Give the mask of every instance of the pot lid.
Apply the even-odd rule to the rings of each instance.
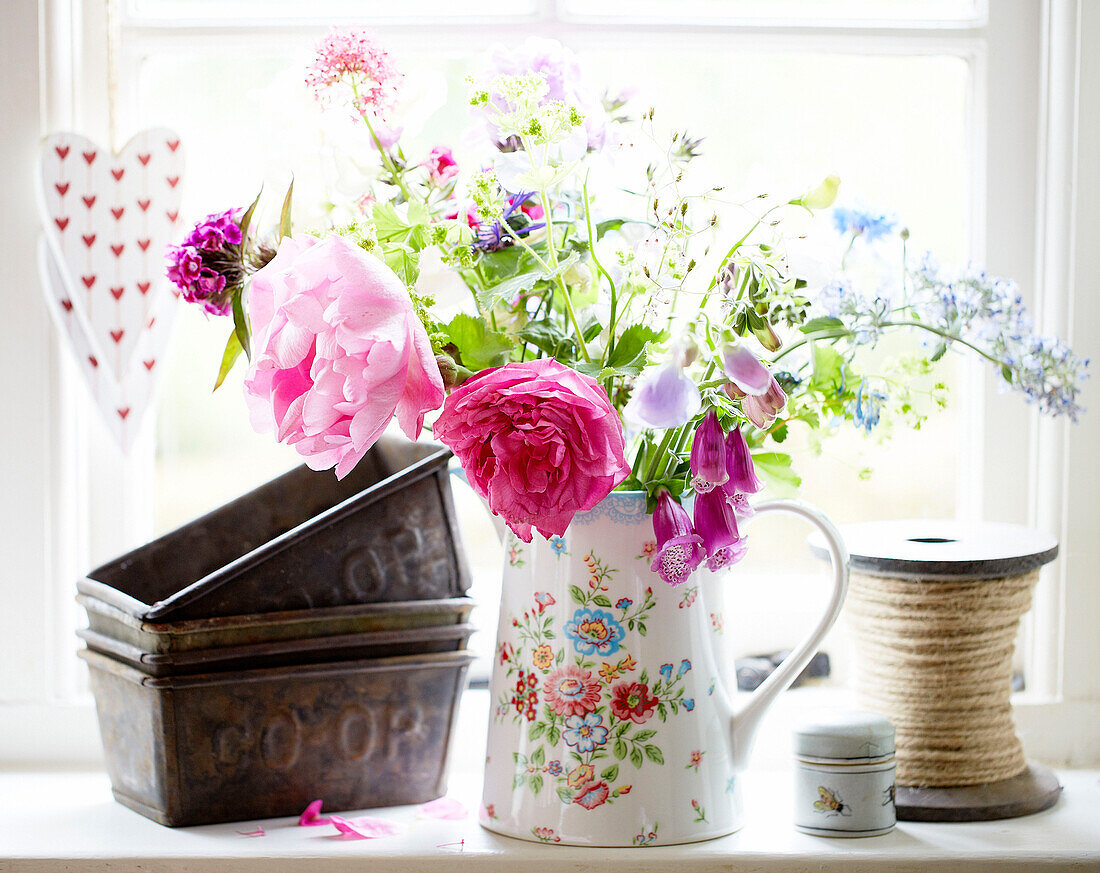
[[[852,570],[866,575],[943,580],[956,579],[997,578],[1020,575],[1052,561],[1058,554],[1058,542],[1054,537],[1026,526],[998,523],[968,523],[952,520],[920,519],[904,519],[845,525],[839,529],[849,550]],[[820,533],[809,537],[810,550],[819,558],[827,559],[828,553]]]
[[[895,729],[890,720],[883,716],[868,712],[847,710],[817,712],[797,725],[793,731],[795,753],[800,757],[842,759],[876,758],[892,754],[895,750]]]

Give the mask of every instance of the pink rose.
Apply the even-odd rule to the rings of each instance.
[[[621,423],[601,386],[595,380],[548,358],[524,363],[512,363],[480,372],[449,395],[434,429],[435,436],[455,451],[475,490],[488,500],[491,511],[501,516],[518,537],[530,543],[533,525],[545,537],[564,534],[575,513],[595,506],[631,472],[624,456],[624,441]]]
[[[260,432],[275,432],[278,440],[293,445],[313,470],[336,468],[336,476],[344,478],[395,418],[411,440],[418,436],[426,412],[439,407],[444,398],[443,384],[425,329],[414,311],[407,288],[388,267],[339,236],[320,239],[306,235],[283,240],[275,259],[253,276],[248,301],[254,356],[244,384],[253,427]]]

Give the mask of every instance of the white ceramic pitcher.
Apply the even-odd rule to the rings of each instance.
[[[744,817],[739,775],[745,768],[756,728],[768,707],[808,663],[840,611],[849,578],[847,552],[834,526],[815,509],[796,501],[778,500],[759,503],[755,520],[774,511],[802,516],[822,531],[832,559],[832,597],[818,625],[739,709],[723,677],[735,675],[724,654],[720,590],[737,568],[716,573],[700,567],[682,586],[670,587],[649,569],[656,544],[641,492],[613,492],[600,505],[575,517],[565,536],[525,544],[509,532],[505,535],[505,564],[499,627],[491,686],[491,707],[481,824],[492,831],[524,839],[572,845],[627,846],[674,844],[715,838],[737,830]]]

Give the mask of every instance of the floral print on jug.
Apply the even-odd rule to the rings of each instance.
[[[548,786],[562,803],[588,810],[611,804],[630,794],[633,785],[622,778],[632,769],[664,765],[665,761],[655,724],[694,709],[694,697],[685,697],[686,677],[693,669],[690,658],[660,665],[652,676],[627,650],[634,635],[646,636],[646,622],[657,603],[651,587],[639,597],[619,597],[613,601],[608,593],[616,571],[591,552],[584,556],[587,585],[571,585],[568,592],[575,610],[558,635],[553,612],[545,609],[556,601],[548,592],[535,592],[533,605],[510,621],[515,637],[500,644],[500,659],[510,686],[498,698],[494,717],[499,721],[510,719],[527,725],[528,751],[514,753],[513,789],[540,795]]]

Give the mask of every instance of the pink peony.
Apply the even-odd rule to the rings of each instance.
[[[426,331],[415,313],[406,287],[388,267],[337,235],[323,240],[305,235],[283,240],[275,259],[253,276],[248,305],[253,334],[253,359],[244,384],[253,427],[260,432],[275,432],[277,439],[293,445],[313,470],[336,468],[336,476],[344,478],[395,418],[411,440],[417,438],[426,412],[438,408],[444,397],[443,384]]]
[[[625,459],[622,426],[602,387],[593,379],[549,358],[523,363],[511,363],[479,373],[449,395],[434,429],[435,436],[455,451],[475,490],[488,500],[491,511],[501,516],[521,540],[531,542],[533,525],[545,537],[564,534],[575,513],[592,508],[631,472]]]

